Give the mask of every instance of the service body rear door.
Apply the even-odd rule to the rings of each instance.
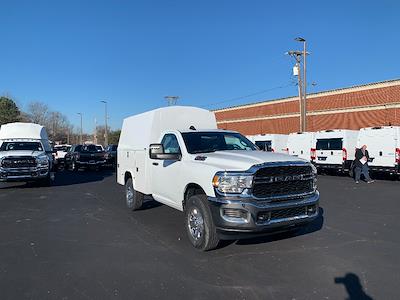
[[[317,138],[316,143],[316,164],[322,164],[341,165],[343,161],[343,155],[342,151],[343,147],[343,138]]]
[[[370,159],[369,166],[376,166],[395,167],[395,156],[396,142],[397,142],[394,128],[383,128],[381,129],[371,129],[365,132],[364,138],[360,140],[360,148],[363,144],[367,145],[367,149],[369,153]]]

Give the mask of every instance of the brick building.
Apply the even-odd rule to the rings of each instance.
[[[400,125],[400,79],[398,79],[339,89],[311,94],[307,95],[307,131],[315,131],[329,129],[353,129],[357,130],[363,127],[368,127],[388,125]],[[266,133],[281,133],[285,134],[299,131],[299,105],[298,96],[272,100],[215,110],[217,121],[219,128],[235,130],[247,135]]]

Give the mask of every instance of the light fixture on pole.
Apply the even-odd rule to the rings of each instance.
[[[79,113],[76,114],[80,115],[80,144],[83,144],[83,117],[82,119],[83,114],[79,112]]]
[[[171,106],[176,105],[177,101],[179,98],[179,96],[166,96],[163,98],[165,98],[168,104],[168,106]]]
[[[107,110],[107,101],[101,100],[100,102],[104,103],[105,105],[105,132],[104,136],[105,140],[105,145],[103,146],[107,146],[108,144],[108,125],[107,121],[108,117]]]

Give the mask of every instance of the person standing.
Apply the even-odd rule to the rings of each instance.
[[[367,150],[367,146],[365,145],[364,145],[360,148],[356,149],[355,158],[355,170],[354,168],[355,176],[355,183],[357,184],[359,183],[361,174],[363,174],[365,179],[367,183],[371,183],[375,181],[371,179],[369,175],[369,168],[368,166],[369,154]]]

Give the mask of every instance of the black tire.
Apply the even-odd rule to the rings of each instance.
[[[207,204],[207,197],[204,195],[192,195],[187,201],[185,208],[185,226],[189,240],[194,247],[202,251],[206,251],[214,249],[218,246],[219,242],[219,238],[214,224],[212,219],[211,212]]]
[[[129,177],[125,184],[125,196],[126,204],[127,208],[134,211],[139,209],[142,207],[144,196],[145,195],[135,190],[133,187],[132,179],[130,178]]]

